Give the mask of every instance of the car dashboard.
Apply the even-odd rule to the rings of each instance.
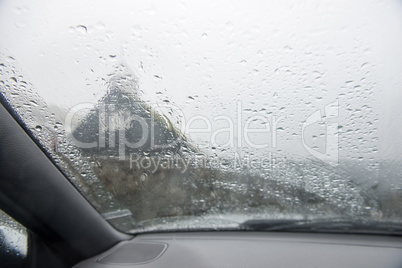
[[[101,254],[81,262],[74,266],[75,268],[148,267],[282,267],[402,267],[402,241],[401,237],[370,235],[330,234],[314,233],[293,233],[259,232],[183,232],[181,233],[153,233],[141,234],[128,241],[121,242],[105,252]]]

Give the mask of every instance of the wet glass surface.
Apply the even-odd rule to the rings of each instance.
[[[0,40],[0,91],[24,121],[27,127],[71,180],[105,218],[120,230],[131,232],[145,230],[203,228],[234,228],[244,221],[255,218],[286,219],[343,217],[350,219],[400,222],[402,207],[401,117],[402,83],[402,36],[402,4],[397,1],[348,1],[311,3],[292,1],[270,2],[163,2],[73,2],[58,3],[19,1],[3,1],[0,5],[0,35],[9,37]]]

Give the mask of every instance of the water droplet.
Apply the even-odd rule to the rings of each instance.
[[[147,173],[143,173],[142,175],[141,173],[140,179],[141,181],[145,181],[148,177],[148,174]]]
[[[106,27],[104,23],[102,22],[97,22],[95,26],[97,28],[95,29],[102,30],[106,28]]]
[[[86,34],[87,32],[87,27],[83,25],[79,25],[75,27],[76,31],[82,34]]]

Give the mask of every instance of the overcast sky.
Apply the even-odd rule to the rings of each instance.
[[[0,5],[0,48],[3,53],[14,57],[18,65],[46,102],[60,106],[67,110],[76,105],[88,102],[94,103],[106,93],[108,80],[119,72],[119,65],[124,64],[125,72],[134,74],[138,80],[141,98],[156,105],[169,102],[186,116],[180,120],[187,122],[194,116],[203,116],[211,122],[211,133],[195,133],[189,136],[196,144],[209,146],[212,132],[229,126],[228,120],[221,118],[225,115],[234,121],[235,137],[250,116],[257,116],[250,126],[268,129],[267,133],[252,134],[250,142],[254,144],[269,144],[265,149],[247,148],[247,141],[242,139],[241,150],[262,154],[271,151],[291,152],[298,155],[312,155],[305,146],[325,154],[328,126],[335,123],[339,131],[339,157],[344,158],[400,158],[402,129],[402,1],[396,1],[299,1],[78,1],[2,1]],[[305,128],[305,137],[301,136],[304,122],[319,110],[324,115],[325,107],[337,106],[337,117]],[[230,137],[229,132],[215,135],[215,140],[223,148]],[[204,127],[203,120],[197,120],[193,126]],[[240,148],[228,148],[232,153]]]

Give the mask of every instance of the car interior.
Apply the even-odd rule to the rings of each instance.
[[[395,90],[386,94],[390,105],[382,104],[378,110],[385,116],[381,117],[371,110],[359,109],[356,118],[347,113],[355,103],[376,106],[375,94],[370,92],[360,99],[353,97],[361,94],[367,76],[358,83],[347,78],[342,88],[316,95],[306,92],[311,89],[310,84],[284,97],[292,99],[314,98],[321,110],[306,109],[311,116],[298,124],[280,125],[300,113],[290,101],[287,107],[297,111],[278,120],[280,127],[268,131],[279,136],[294,125],[304,130],[310,124],[326,124],[324,134],[313,136],[312,141],[321,137],[336,132],[346,145],[332,154],[324,154],[302,143],[313,164],[305,164],[305,159],[290,161],[278,174],[281,179],[248,169],[228,170],[225,163],[218,168],[201,168],[178,161],[166,171],[157,170],[162,164],[151,161],[153,156],[169,159],[177,156],[200,155],[202,151],[215,150],[218,145],[197,145],[203,134],[191,139],[178,128],[174,116],[149,108],[157,102],[146,103],[141,98],[148,91],[157,97],[166,93],[171,83],[162,84],[166,76],[157,75],[155,64],[146,64],[128,53],[121,41],[121,52],[106,56],[108,63],[101,57],[95,57],[106,66],[116,64],[118,71],[111,73],[99,71],[103,88],[88,94],[100,108],[91,108],[70,131],[76,149],[56,134],[56,127],[46,127],[46,123],[58,118],[45,117],[41,123],[37,111],[29,112],[22,106],[40,106],[37,100],[23,99],[30,84],[8,63],[18,61],[18,57],[10,56],[13,46],[1,40],[0,50],[0,268],[39,268],[198,267],[402,267],[402,185],[398,167],[402,167],[397,138],[400,133],[400,77],[377,79]],[[246,113],[257,112],[258,100],[267,98],[274,108],[281,112],[288,111],[275,103],[279,98],[276,91],[259,97],[265,89],[251,92],[241,89],[236,96],[232,87],[226,91],[217,92],[211,90],[203,100],[207,108],[198,110],[196,101],[203,98],[201,90],[196,89],[197,96],[183,91],[171,96],[184,99],[188,111],[216,114],[222,107],[244,99]],[[102,137],[101,132],[102,110],[109,115],[135,113],[137,124],[130,121],[126,130],[133,138],[138,136],[137,129],[145,130],[138,118],[147,124],[156,118],[157,142],[177,141],[161,149],[154,149],[148,140],[138,148],[128,148],[135,142],[112,129],[112,121],[108,121],[108,132]],[[393,130],[382,131],[381,147],[392,155],[378,173],[385,178],[384,183],[374,175],[377,166],[371,164],[364,170],[361,158],[376,159],[363,150],[378,142],[369,138],[378,134],[370,128],[378,122],[393,123]],[[105,25],[90,27],[85,13],[79,23],[61,30],[86,38]],[[347,162],[340,173],[331,160],[350,150],[360,157]],[[271,75],[264,83],[282,71],[285,78],[297,76],[286,65],[270,69]],[[203,62],[199,60],[191,67],[183,68],[180,79],[203,73],[196,68]],[[102,138],[110,145],[113,138],[119,141],[109,148],[94,148],[84,145]],[[397,63],[378,65],[402,70],[400,52],[389,61]],[[174,41],[174,51],[182,49],[186,39],[169,32]],[[197,6],[192,16],[196,17],[199,8],[208,15],[220,9]],[[195,45],[214,36],[211,30],[205,35],[201,30]],[[136,62],[136,69],[153,69],[147,75],[130,69],[130,61]],[[252,69],[247,87],[252,87],[258,72]],[[88,77],[97,71],[95,64],[85,66]],[[351,47],[363,55],[372,54],[370,49]],[[85,90],[77,91],[83,93],[74,97],[75,104],[85,98]],[[327,32],[317,26],[311,39]],[[218,49],[221,54],[234,46],[231,42]],[[211,45],[213,52],[225,38],[217,34],[218,43]],[[62,47],[63,40],[58,43],[46,43],[43,47]],[[225,22],[223,33],[231,32],[234,26]],[[68,127],[69,113],[65,112],[61,122]],[[297,142],[304,141],[303,131],[299,136],[290,132]],[[143,53],[152,59],[157,53],[151,49]],[[145,16],[153,19],[155,10],[150,7]],[[394,32],[402,26],[398,20],[389,32]],[[284,54],[293,53],[291,48],[281,45]],[[145,168],[139,167],[144,158],[151,163]],[[260,120],[267,111],[263,108],[254,122]],[[294,147],[290,141],[278,138],[289,148]],[[345,124],[333,121],[341,113]],[[131,35],[140,40],[138,26]],[[138,83],[140,79],[153,81],[151,85]],[[43,16],[54,17],[43,6]],[[182,17],[177,15],[178,24],[187,25]],[[368,63],[357,63],[365,73]],[[158,107],[174,102],[165,98]],[[280,152],[278,159],[288,159],[286,153]],[[107,31],[108,40],[119,39]],[[59,92],[54,99],[68,99]],[[85,49],[72,46],[70,53]],[[207,106],[220,97],[212,110]],[[91,14],[90,10],[101,8],[95,5],[84,11]],[[245,67],[242,57],[234,61]],[[360,38],[351,35],[350,39],[360,43]],[[331,10],[331,0],[323,8]],[[34,38],[54,38],[39,34]],[[39,1],[36,8],[42,10],[43,3]],[[179,2],[179,6],[186,10],[186,3]],[[171,45],[162,43],[160,51]],[[260,14],[255,2],[253,12]],[[64,79],[68,77],[54,66]],[[231,77],[224,69],[222,77]],[[256,146],[256,155],[264,150]],[[355,131],[357,136],[343,136]],[[305,52],[307,58],[316,52]],[[45,73],[41,79],[52,79]],[[267,220],[266,215],[279,215]],[[373,41],[373,48],[382,42]],[[350,86],[352,94],[345,96]],[[250,33],[242,32],[247,40]],[[394,14],[389,6],[383,8]],[[348,176],[361,178],[352,181]],[[172,81],[179,83],[172,73]],[[135,55],[142,49],[133,49]],[[19,8],[9,12],[22,12]],[[337,49],[330,47],[329,54]],[[228,13],[240,12],[239,8]],[[196,30],[191,24],[187,29]],[[87,46],[88,51],[97,50]],[[309,66],[311,70],[321,67]],[[212,67],[207,72],[215,73]],[[387,31],[379,27],[378,32]],[[220,5],[232,7],[229,3]],[[281,34],[273,33],[275,38]]]
[[[0,153],[1,190],[0,201],[0,209],[22,224],[28,231],[28,250],[23,262],[17,262],[17,267],[179,267],[358,267],[402,267],[402,238],[398,235],[280,232],[221,231],[197,232],[171,232],[130,235],[122,233],[113,228],[91,205],[67,179],[62,172],[24,129],[24,125],[3,99],[0,109]],[[4,264],[13,264],[16,256],[14,251],[4,252],[8,245],[2,245],[2,267],[13,267]]]

